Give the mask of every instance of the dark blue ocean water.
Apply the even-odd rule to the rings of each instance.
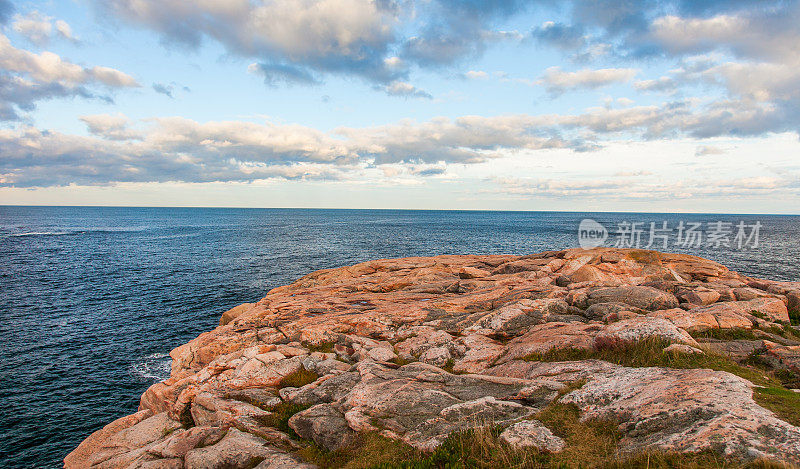
[[[667,250],[689,252],[712,258],[747,274],[776,279],[800,280],[800,217],[714,215],[598,214],[538,212],[470,212],[430,211],[26,207],[0,207],[0,460],[3,467],[53,467],[85,437],[110,421],[136,410],[139,395],[155,380],[169,375],[168,351],[216,325],[222,312],[240,303],[258,300],[271,288],[289,282],[313,270],[341,266],[376,258],[463,253],[526,253],[577,246],[577,228],[581,218],[593,218],[611,229],[621,222],[667,222],[674,228],[681,221],[762,223],[757,249],[683,249],[671,244]]]

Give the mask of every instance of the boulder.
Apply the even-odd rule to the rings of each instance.
[[[564,440],[554,434],[538,420],[525,420],[508,426],[500,435],[500,439],[510,445],[516,448],[533,448],[543,452],[557,453],[563,450],[565,446]]]
[[[354,433],[349,427],[342,413],[334,405],[327,403],[321,403],[296,414],[289,419],[289,426],[302,438],[311,439],[321,446],[329,450],[334,451],[350,443],[354,437]]]
[[[622,303],[637,308],[648,310],[658,310],[674,308],[678,307],[679,303],[676,297],[668,292],[645,286],[627,285],[623,286],[592,289],[587,294],[586,304],[589,306],[599,303]]]
[[[245,469],[254,467],[273,455],[280,452],[268,446],[265,441],[253,435],[231,428],[219,442],[210,446],[191,450],[186,454],[184,462],[186,469]]]

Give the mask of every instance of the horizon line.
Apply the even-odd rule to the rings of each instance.
[[[488,212],[511,213],[573,213],[578,214],[582,213],[603,214],[654,214],[677,215],[727,215],[750,216],[800,216],[800,213],[743,213],[721,212],[671,212],[622,210],[618,211],[589,211],[567,210],[514,210],[492,209],[459,209],[437,208],[377,208],[361,207],[357,208],[351,207],[263,207],[241,206],[196,206],[142,205],[56,205],[34,204],[0,204],[0,207],[41,208],[121,208],[144,209],[157,208],[170,209],[215,209],[280,210],[321,210],[396,211],[439,212],[443,211],[450,212]]]

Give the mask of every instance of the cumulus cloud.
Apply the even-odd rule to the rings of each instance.
[[[114,115],[106,114],[81,116],[80,120],[86,124],[89,132],[94,135],[111,140],[129,140],[142,138],[142,133],[130,129],[130,120],[124,114],[119,113]]]
[[[113,17],[157,32],[165,43],[197,48],[205,39],[218,42],[231,54],[255,60],[250,70],[263,72],[268,86],[277,83],[308,84],[320,81],[328,74],[358,76],[375,85],[386,87],[393,82],[407,82],[412,67],[444,67],[481,54],[488,45],[499,41],[523,39],[523,34],[496,29],[495,22],[527,10],[528,1],[506,0],[494,2],[465,2],[446,0],[423,2],[396,0],[290,0],[213,2],[205,0],[95,0],[98,7]]]
[[[91,91],[101,84],[105,89],[132,87],[140,86],[134,78],[116,69],[99,66],[87,68],[65,60],[56,54],[46,51],[39,54],[14,47],[5,35],[0,34],[0,120],[16,120],[20,118],[19,111],[32,111],[37,101],[59,97],[97,97],[96,92]]]
[[[101,8],[118,18],[154,30],[160,34],[165,42],[197,48],[205,38],[220,42],[231,54],[257,59],[261,70],[281,79],[312,76],[316,73],[340,73],[358,75],[374,81],[387,82],[402,76],[406,70],[396,70],[383,61],[389,56],[389,46],[393,41],[399,6],[390,1],[352,0],[276,0],[268,2],[252,2],[248,0],[238,0],[226,2],[170,0],[112,0],[97,3]]]
[[[593,89],[617,83],[623,83],[629,81],[638,73],[638,69],[626,68],[612,68],[592,70],[590,69],[584,69],[573,72],[562,71],[560,67],[551,67],[546,70],[540,79],[539,83],[544,85],[549,93],[554,94],[560,94],[568,90],[583,89]]]
[[[61,38],[74,42],[78,42],[77,36],[75,37],[69,24],[62,20],[54,20],[54,18],[44,15],[34,9],[25,15],[15,15],[12,25],[12,29],[19,34],[25,37],[34,44],[41,46],[46,45],[55,35]]]

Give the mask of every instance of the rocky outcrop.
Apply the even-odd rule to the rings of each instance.
[[[784,333],[800,304],[800,282],[775,282],[742,276],[717,263],[693,256],[601,248],[547,252],[526,256],[447,256],[382,260],[316,272],[269,292],[263,300],[239,306],[223,314],[218,327],[173,350],[171,378],[151,386],[141,397],[140,410],[93,433],[65,459],[65,467],[233,467],[313,467],[297,451],[311,442],[330,451],[348,447],[363,433],[377,433],[426,452],[435,449],[453,433],[484,425],[501,426],[500,440],[515,448],[551,453],[562,452],[568,443],[536,417],[554,404],[575,405],[582,419],[614,422],[620,434],[619,454],[656,450],[687,452],[710,451],[742,460],[765,458],[800,463],[800,430],[754,401],[752,382],[728,372],[660,366],[630,367],[590,358],[594,353],[641,342],[664,348],[664,354],[699,355],[721,353],[740,360],[758,354],[762,362],[786,373],[800,372],[800,344]],[[558,361],[559,354],[581,356],[589,359]],[[736,330],[743,337],[717,338]]]

